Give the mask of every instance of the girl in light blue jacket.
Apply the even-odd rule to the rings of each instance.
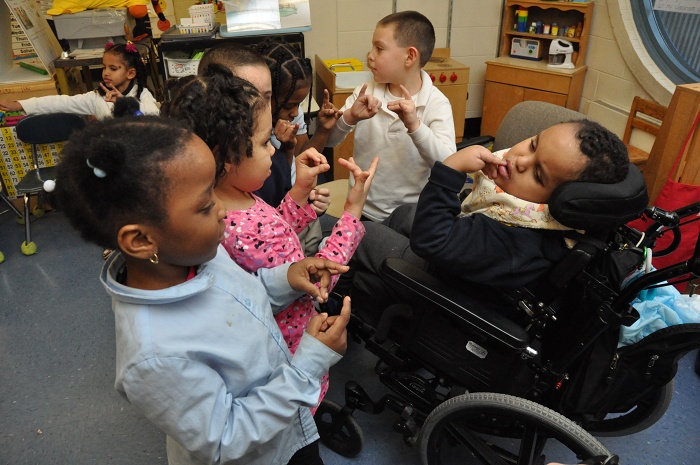
[[[317,314],[292,357],[273,317],[272,308],[284,307],[305,292],[325,301],[331,273],[347,271],[347,267],[315,257],[250,275],[237,266],[219,245],[224,229],[224,207],[213,191],[216,171],[214,157],[203,141],[174,121],[151,117],[129,117],[95,122],[73,136],[65,147],[57,178],[56,194],[64,212],[86,240],[120,250],[105,263],[100,279],[112,298],[116,329],[116,389],[167,435],[168,464],[208,464],[212,463],[269,464],[305,463],[305,457],[317,455],[318,433],[308,408],[318,401],[321,378],[345,351],[349,300],[338,318]]]

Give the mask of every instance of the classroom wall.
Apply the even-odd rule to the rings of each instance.
[[[371,45],[371,39],[376,21],[391,13],[395,2],[397,11],[412,9],[420,12],[430,19],[436,30],[436,47],[451,47],[452,58],[470,66],[469,96],[465,118],[481,117],[486,60],[493,58],[497,55],[501,15],[503,2],[495,0],[453,0],[451,31],[449,43],[447,30],[450,16],[450,0],[317,0],[310,0],[312,30],[305,33],[307,56],[313,58],[315,53],[325,59],[354,57],[363,61]],[[608,8],[608,3],[619,9],[627,0],[595,0],[594,15],[586,60],[588,67],[580,109],[584,114],[594,107],[595,119],[606,125],[609,111],[611,130],[618,132],[620,116],[629,110],[633,97],[637,95],[663,102],[665,96],[654,98],[646,92],[626,63],[615,35]],[[672,92],[667,92],[669,101]]]

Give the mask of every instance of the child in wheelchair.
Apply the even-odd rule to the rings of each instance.
[[[521,463],[545,463],[541,438],[559,440],[584,460],[602,456],[607,464],[618,462],[585,431],[603,436],[624,436],[648,428],[664,414],[673,392],[673,379],[679,358],[700,346],[700,324],[683,324],[658,331],[630,346],[617,348],[621,328],[636,318],[630,303],[644,290],[689,273],[700,276],[700,244],[690,260],[625,281],[644,263],[642,250],[667,230],[675,235],[679,225],[696,219],[700,202],[669,213],[649,207],[645,182],[638,169],[628,163],[625,149],[616,137],[594,123],[583,121],[555,125],[501,153],[502,162],[477,147],[465,149],[435,167],[418,203],[414,222],[398,208],[384,225],[371,224],[356,257],[366,258],[375,233],[389,233],[383,250],[371,257],[375,267],[356,272],[354,279],[352,334],[380,358],[375,371],[391,392],[375,403],[357,384],[346,383],[345,403],[321,438],[332,445],[337,424],[350,428],[345,413],[357,410],[376,414],[386,408],[401,414],[395,425],[407,442],[418,445],[423,464],[463,463],[464,456],[478,457],[483,464],[517,463],[501,460],[502,452],[490,438],[519,438]],[[462,204],[458,196],[468,171],[479,170],[472,195]],[[534,205],[514,204],[505,214],[498,210],[506,204],[499,195],[516,193]],[[638,232],[625,224],[643,213],[650,221],[646,231]],[[489,299],[499,298],[506,290],[515,298],[493,306]],[[491,180],[496,187],[484,192],[483,184]],[[450,278],[456,275],[463,280],[456,287]],[[561,457],[557,463],[577,463]],[[529,262],[539,262],[541,269],[533,268]],[[503,310],[522,316],[518,320]]]
[[[547,204],[552,193],[561,185],[568,182],[617,183],[626,177],[629,165],[626,148],[617,136],[597,123],[587,120],[557,124],[505,150],[492,154],[483,146],[470,146],[450,156],[442,163],[436,163],[416,206],[401,206],[382,224],[366,223],[367,233],[350,264],[354,271],[353,292],[372,296],[373,305],[376,309],[396,301],[396,295],[382,280],[381,264],[387,257],[397,257],[450,281],[471,283],[502,289],[513,289],[537,280],[566,254],[573,242],[566,239],[571,229],[552,218]],[[475,173],[472,192],[461,205],[458,195],[465,185],[468,173]]]

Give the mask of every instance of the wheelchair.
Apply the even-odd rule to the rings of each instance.
[[[364,318],[373,298],[353,295],[353,314],[348,333],[379,358],[374,370],[389,392],[375,401],[354,380],[346,383],[344,406],[325,399],[315,416],[322,442],[340,455],[355,456],[362,450],[363,434],[352,413],[358,411],[375,414],[390,410],[399,415],[393,428],[402,434],[406,443],[417,447],[423,465],[451,464],[530,465],[553,462],[615,464],[620,460],[592,436],[627,436],[650,426],[663,416],[671,400],[678,359],[700,346],[700,324],[684,324],[660,330],[634,344],[617,348],[620,328],[640,317],[630,304],[642,290],[700,276],[700,240],[696,244],[692,258],[664,268],[642,273],[647,249],[660,256],[673,252],[680,241],[684,224],[700,220],[700,201],[672,212],[649,206],[644,178],[633,164],[625,181],[614,185],[568,183],[555,190],[549,207],[556,220],[577,230],[585,230],[567,256],[540,280],[498,300],[486,298],[483,286],[452,285],[398,259],[388,258],[383,264],[383,279],[400,298],[385,309],[373,309],[378,319]],[[657,239],[666,234],[674,238],[665,250],[654,250]],[[641,216],[648,224],[642,232],[626,224]]]

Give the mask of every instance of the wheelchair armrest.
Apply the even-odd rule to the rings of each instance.
[[[382,265],[382,269],[385,279],[393,284],[396,290],[409,291],[464,320],[475,327],[481,332],[514,349],[524,349],[528,346],[529,340],[527,331],[503,315],[504,308],[497,308],[492,304],[481,302],[472,296],[463,293],[424,271],[398,258],[387,258]]]
[[[491,145],[495,140],[493,136],[485,135],[483,136],[479,136],[467,139],[464,139],[460,142],[456,144],[456,149],[460,150],[467,147],[475,145],[482,145],[486,146]]]

